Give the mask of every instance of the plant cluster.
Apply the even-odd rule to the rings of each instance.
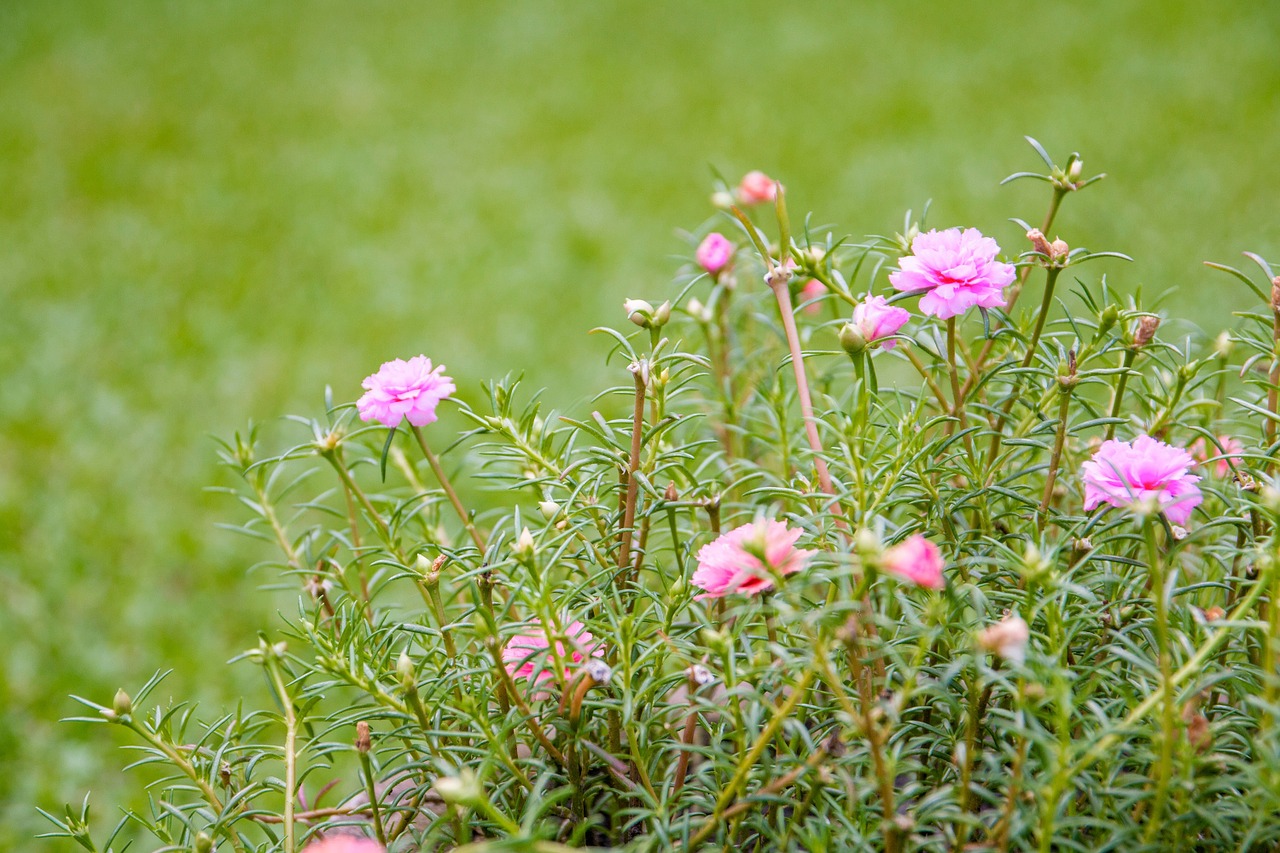
[[[1060,167],[1033,141],[1047,171],[1012,175],[1046,183],[1049,208],[1021,245],[1002,248],[974,227],[927,230],[908,213],[901,233],[856,241],[789,215],[783,186],[758,172],[712,195],[719,212],[688,240],[691,256],[665,301],[627,300],[625,330],[603,328],[620,383],[601,394],[599,410],[572,417],[548,412],[511,377],[488,385],[480,402],[461,401],[443,368],[424,356],[383,364],[355,405],[331,402],[289,450],[263,457],[255,430],[224,445],[249,533],[277,547],[279,576],[299,590],[298,612],[238,660],[262,668],[271,702],[202,721],[189,705],[149,702],[160,676],[82,719],[125,727],[138,738],[142,765],[159,765],[149,814],[128,813],[105,845],[92,840],[86,805],[51,818],[61,835],[97,852],[143,830],[170,851],[681,849],[1088,850],[1271,849],[1280,843],[1280,672],[1280,492],[1274,482],[1280,388],[1280,278],[1256,255],[1264,280],[1221,266],[1260,301],[1221,335],[1166,321],[1125,279],[1127,258],[1050,239],[1061,203],[1095,183],[1074,153]],[[470,426],[455,438],[438,433],[437,407],[453,405]],[[481,486],[507,500],[475,504]]]

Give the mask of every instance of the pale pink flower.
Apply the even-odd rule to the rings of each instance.
[[[853,310],[852,321],[862,338],[870,345],[881,339],[894,335],[910,318],[910,313],[905,309],[890,305],[884,296],[870,296],[860,303]],[[897,341],[887,340],[883,342],[883,348],[892,349]]]
[[[920,586],[935,589],[941,589],[946,585],[942,572],[944,564],[939,548],[923,536],[916,534],[885,551],[882,557],[882,565],[886,571],[904,578]]]
[[[421,355],[407,360],[397,359],[384,363],[378,372],[367,377],[361,385],[368,391],[357,402],[359,417],[365,421],[377,421],[390,428],[398,426],[406,417],[412,426],[422,426],[435,422],[437,405],[457,390],[453,381],[443,373],[444,365],[433,367],[431,359]]]
[[[1132,442],[1109,440],[1103,443],[1091,459],[1082,464],[1081,477],[1085,486],[1084,510],[1088,511],[1103,503],[1118,507],[1126,507],[1147,499],[1155,499],[1172,524],[1186,525],[1195,507],[1202,502],[1201,492],[1196,485],[1200,477],[1187,473],[1195,461],[1186,450],[1166,444],[1146,435],[1141,435]]]
[[[794,548],[803,531],[799,529],[789,529],[784,522],[762,519],[735,528],[702,547],[698,555],[698,567],[691,579],[693,584],[706,591],[697,599],[720,598],[732,593],[753,594],[772,589],[775,575],[786,575],[801,571],[815,551]]]
[[[349,835],[332,835],[312,841],[303,849],[303,853],[385,853],[385,848],[376,841],[368,838]]]
[[[751,205],[775,201],[777,190],[776,182],[762,171],[755,170],[747,173],[742,179],[738,188],[738,197],[742,204]]]
[[[899,260],[899,269],[889,274],[890,281],[897,290],[907,292],[923,292],[919,307],[922,313],[947,319],[963,313],[972,307],[993,308],[1006,306],[1003,291],[1015,278],[1014,266],[995,261],[1000,250],[996,241],[983,235],[976,229],[952,228],[941,232],[934,230],[917,235],[912,242],[912,254]]]
[[[699,266],[709,273],[714,276],[726,267],[732,258],[734,251],[734,244],[723,235],[717,232],[712,232],[703,239],[696,250],[696,260]]]
[[[547,633],[555,629],[539,620],[535,620],[535,624],[525,633],[511,637],[504,647],[502,655],[506,670],[513,679],[523,679],[535,685],[553,677],[556,658],[565,666],[563,673],[565,680],[571,678],[575,667],[590,657],[602,657],[605,650],[594,641],[594,637],[580,621],[572,621],[564,627],[565,638],[556,638],[555,651],[553,655]],[[568,647],[562,639],[569,640]]]
[[[803,309],[807,315],[817,315],[821,310],[821,302],[812,300],[817,300],[828,292],[828,288],[820,281],[816,279],[811,279],[802,286],[799,296],[801,303],[810,302]]]
[[[1223,435],[1217,438],[1223,450],[1207,442],[1204,438],[1199,438],[1190,446],[1189,450],[1194,459],[1201,464],[1211,464],[1207,461],[1213,458],[1212,469],[1215,475],[1220,478],[1227,478],[1231,472],[1231,466],[1228,460],[1240,460],[1244,451],[1244,446],[1235,438]]]
[[[1026,650],[1030,635],[1028,624],[1019,616],[1010,614],[1000,622],[987,627],[978,634],[978,643],[981,648],[999,655],[1003,659],[1018,663],[1025,662]]]

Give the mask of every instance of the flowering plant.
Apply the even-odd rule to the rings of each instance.
[[[1243,284],[1241,321],[1221,335],[1169,323],[1116,282],[1129,278],[1124,255],[1070,247],[1055,230],[1063,201],[1095,183],[1074,154],[1060,167],[1037,145],[1049,193],[1042,225],[1004,234],[999,223],[927,231],[909,217],[901,235],[859,241],[794,226],[783,186],[759,171],[715,193],[720,212],[695,233],[671,291],[627,301],[623,329],[601,328],[620,381],[595,411],[551,414],[510,378],[467,395],[424,356],[383,364],[357,404],[329,404],[292,445],[265,455],[257,431],[235,437],[222,451],[250,515],[242,530],[277,547],[279,575],[298,590],[298,609],[236,660],[262,669],[270,698],[210,719],[155,698],[158,677],[81,718],[130,730],[147,764],[162,767],[151,814],[130,813],[102,846],[83,808],[52,817],[58,834],[96,851],[145,833],[168,850],[562,850],[566,848],[812,850],[1269,849],[1280,843],[1280,669],[1280,493],[1274,480],[1280,405],[1280,277],[1253,254],[1267,281],[1213,263]]]

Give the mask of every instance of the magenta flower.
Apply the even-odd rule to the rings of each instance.
[[[738,188],[738,197],[742,204],[751,205],[775,201],[777,189],[776,182],[763,172],[757,170],[747,173],[742,179]]]
[[[882,556],[882,565],[885,570],[921,586],[936,590],[944,588],[945,582],[942,572],[944,564],[940,551],[936,545],[917,533],[902,542],[886,550]]]
[[[723,235],[717,232],[712,232],[703,239],[696,250],[696,261],[704,270],[714,276],[726,267],[732,258],[734,251],[734,244]]]
[[[422,426],[435,422],[437,405],[457,390],[453,381],[443,373],[444,365],[433,367],[431,359],[421,355],[406,361],[398,359],[384,363],[378,372],[367,377],[361,385],[368,391],[357,402],[359,417],[365,421],[377,421],[390,428],[396,428],[405,417],[412,426]]]
[[[1085,485],[1084,509],[1088,512],[1103,502],[1118,507],[1126,507],[1146,499],[1155,499],[1172,524],[1185,525],[1194,510],[1203,500],[1197,484],[1200,477],[1187,473],[1195,461],[1186,450],[1166,444],[1146,435],[1140,435],[1132,443],[1108,439],[1091,458],[1082,465],[1081,477]]]
[[[332,835],[327,837],[313,840],[303,849],[303,853],[385,853],[385,847],[370,838],[348,835]]]
[[[1198,464],[1210,464],[1208,460],[1213,459],[1212,468],[1215,475],[1220,478],[1227,478],[1231,472],[1231,466],[1228,460],[1240,460],[1244,451],[1243,445],[1235,438],[1225,435],[1217,437],[1222,449],[1221,453],[1217,446],[1211,445],[1203,438],[1199,438],[1190,446],[1189,451]]]
[[[503,649],[502,656],[506,670],[513,679],[523,679],[535,685],[554,677],[553,668],[557,657],[565,666],[563,674],[566,681],[571,677],[574,665],[579,665],[589,657],[602,657],[604,650],[580,621],[569,622],[565,627],[565,638],[557,638],[554,655],[550,652],[551,646],[547,632],[555,630],[540,620],[536,620],[536,625],[527,632],[510,638]],[[570,642],[568,648],[562,639],[566,639]]]
[[[870,345],[881,339],[894,335],[910,318],[910,313],[905,309],[890,305],[884,296],[870,296],[856,306],[853,312],[852,321],[862,338]],[[886,340],[883,344],[884,349],[891,349],[896,345],[896,341]]]
[[[794,548],[803,531],[799,529],[789,529],[784,523],[774,520],[758,520],[731,530],[703,547],[698,554],[698,567],[691,579],[693,584],[706,591],[696,599],[719,598],[732,593],[753,594],[772,589],[775,574],[786,575],[800,571],[815,551]]]
[[[807,315],[817,315],[821,310],[821,303],[817,300],[828,292],[828,288],[820,281],[816,279],[810,279],[802,287],[799,295],[801,303],[810,302],[803,309]]]
[[[890,283],[899,291],[923,293],[919,306],[922,313],[946,319],[962,314],[972,307],[992,308],[1006,306],[1003,291],[1015,278],[1014,266],[995,261],[999,248],[998,244],[975,229],[952,228],[941,232],[934,230],[917,235],[912,242],[912,254],[899,260],[899,269],[889,274]]]

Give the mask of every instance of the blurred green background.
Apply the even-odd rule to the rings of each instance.
[[[266,701],[256,672],[223,665],[289,602],[254,590],[266,577],[246,572],[267,551],[213,527],[244,518],[233,503],[201,489],[222,482],[209,437],[292,412],[318,414],[327,382],[346,401],[381,360],[424,352],[445,363],[471,399],[480,379],[520,369],[559,406],[580,406],[607,378],[592,325],[621,322],[623,296],[664,298],[684,245],[674,233],[707,217],[711,165],[731,176],[759,167],[787,181],[793,203],[857,235],[897,231],[905,209],[933,198],[932,224],[976,224],[1016,252],[1024,247],[1008,216],[1041,217],[1044,184],[996,185],[1007,173],[1040,165],[1021,137],[1034,134],[1060,159],[1074,149],[1110,179],[1067,203],[1057,232],[1073,245],[1130,252],[1138,264],[1110,269],[1121,287],[1181,288],[1172,306],[1211,326],[1247,304],[1242,286],[1199,265],[1253,249],[1280,261],[1280,3],[928,4],[346,2],[11,0],[0,5],[0,582],[0,849],[31,848],[38,804],[54,810],[92,788],[101,825],[140,794],[120,772],[119,733],[55,720],[73,712],[72,691],[107,703],[117,686],[136,687],[159,667],[177,670],[157,696],[197,697],[217,709],[241,693]]]

